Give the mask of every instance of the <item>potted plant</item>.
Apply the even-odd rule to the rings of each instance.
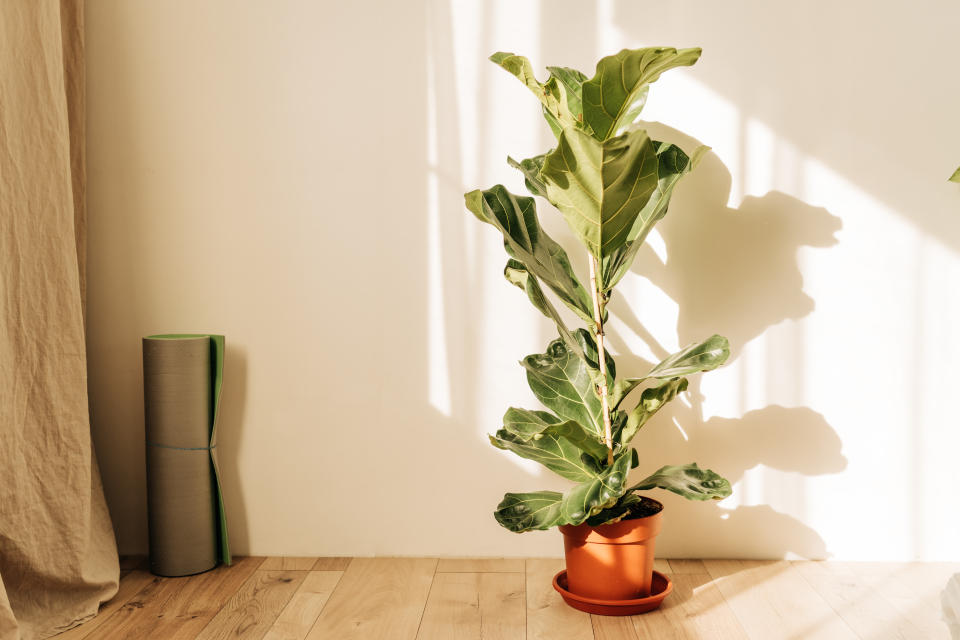
[[[490,59],[519,79],[539,98],[544,116],[558,141],[554,150],[520,162],[508,157],[508,163],[523,173],[527,190],[556,206],[586,251],[590,270],[586,285],[574,272],[566,251],[546,233],[538,221],[535,198],[515,195],[501,185],[465,194],[466,206],[477,218],[501,231],[508,258],[504,273],[507,280],[524,291],[534,306],[555,324],[559,335],[543,352],[522,359],[531,391],[549,411],[508,408],[501,429],[489,437],[492,445],[538,462],[577,485],[564,492],[507,493],[495,511],[495,519],[511,532],[559,528],[564,535],[567,567],[553,582],[570,605],[596,613],[630,614],[656,607],[670,589],[669,579],[652,571],[654,536],[659,532],[662,504],[637,492],[658,487],[693,500],[721,499],[731,494],[729,481],[695,463],[664,467],[631,485],[627,473],[640,465],[638,451],[630,446],[635,436],[659,409],[687,388],[687,375],[718,368],[729,356],[728,340],[716,335],[678,351],[638,378],[619,377],[605,341],[608,302],[654,224],[665,216],[673,188],[709,148],[703,146],[689,155],[673,144],[651,140],[646,131],[634,124],[646,100],[649,84],[670,68],[693,65],[700,56],[700,49],[647,48],[623,51],[600,60],[592,79],[571,68],[549,67],[549,80],[539,83],[527,58],[509,53],[495,53]],[[571,329],[548,294],[548,290],[586,327]]]

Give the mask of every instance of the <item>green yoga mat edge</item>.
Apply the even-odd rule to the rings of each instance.
[[[217,501],[218,519],[218,558],[221,563],[228,565],[232,564],[225,508],[223,497],[219,466],[216,452],[218,419],[223,378],[223,369],[225,349],[225,335],[213,334],[157,334],[144,337],[151,340],[168,340],[209,338],[211,347],[211,367],[213,400],[210,430],[209,450],[211,462],[213,467]]]

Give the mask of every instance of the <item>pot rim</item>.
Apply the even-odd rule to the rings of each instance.
[[[603,544],[627,544],[640,542],[657,536],[661,530],[662,516],[665,507],[661,502],[648,497],[662,507],[657,513],[642,517],[629,519],[618,522],[599,525],[594,527],[585,522],[578,525],[559,525],[558,528],[564,536],[578,541]]]

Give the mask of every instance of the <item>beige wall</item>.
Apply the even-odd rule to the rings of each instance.
[[[559,555],[557,533],[508,534],[490,515],[504,490],[562,489],[566,484],[486,444],[507,405],[536,406],[515,361],[544,347],[552,329],[500,275],[505,256],[495,234],[462,211],[462,192],[501,181],[519,192],[522,183],[502,160],[542,152],[551,142],[531,95],[484,58],[497,49],[525,53],[540,72],[547,63],[591,69],[596,58],[625,46],[704,46],[702,61],[655,84],[646,114],[657,134],[691,148],[700,141],[715,150],[680,190],[670,214],[613,303],[612,342],[621,372],[636,373],[667,350],[719,331],[735,346],[731,365],[691,385],[691,393],[638,437],[643,470],[695,460],[735,480],[735,496],[719,504],[691,504],[667,495],[668,515],[659,549],[666,555],[827,556],[850,558],[960,558],[960,510],[955,509],[960,431],[954,407],[960,354],[960,189],[945,180],[960,162],[960,97],[954,41],[960,21],[957,3],[596,2],[441,1],[379,2],[140,2],[97,0],[87,3],[89,150],[89,352],[95,439],[121,550],[146,549],[140,335],[170,331],[223,332],[228,344],[221,447],[234,552],[299,555]],[[550,233],[568,242],[561,218],[541,208]]]

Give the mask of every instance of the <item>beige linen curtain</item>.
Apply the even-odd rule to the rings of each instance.
[[[84,269],[83,12],[82,2],[69,0],[3,0],[0,4],[0,640],[46,638],[94,616],[100,603],[116,594],[119,573],[116,548],[91,442],[88,412],[83,310]]]

